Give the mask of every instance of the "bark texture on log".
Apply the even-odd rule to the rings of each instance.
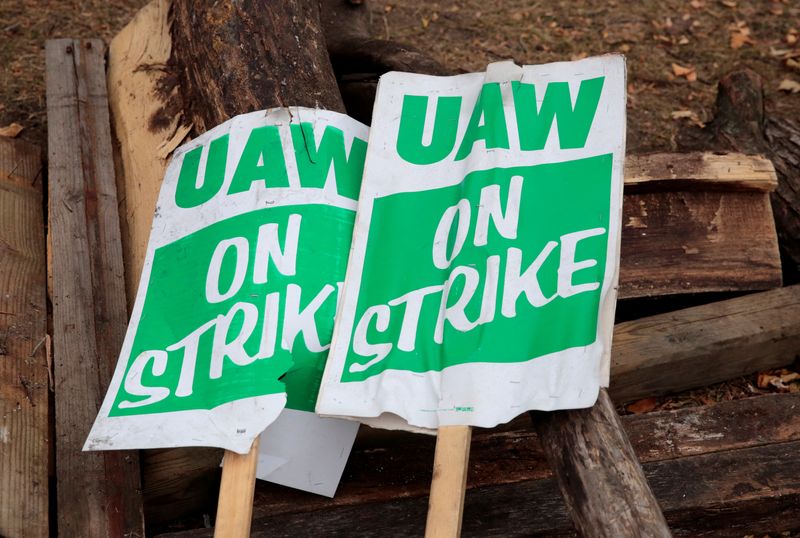
[[[623,536],[671,537],[664,517],[625,432],[607,391],[601,388],[597,403],[590,409],[562,411],[548,413],[532,412],[533,425],[539,435],[545,455],[554,473],[571,518],[578,532],[584,536],[613,538]]]
[[[289,106],[317,107],[342,112],[344,108],[328,56],[319,18],[319,3],[314,0],[220,2],[212,0],[174,0],[170,24],[171,55],[160,80],[156,97],[169,105],[149,119],[151,124],[171,121],[176,114],[184,114],[183,122],[193,124],[192,133],[198,135],[236,115],[272,107]],[[144,452],[144,484],[148,517],[158,521],[178,518],[213,505],[219,483],[221,449],[178,448]],[[143,257],[146,244],[136,245]],[[158,185],[151,185],[153,193]]]
[[[778,185],[771,197],[783,259],[786,279],[792,283],[800,278],[800,122],[787,118],[770,117],[766,114],[763,92],[763,81],[760,75],[749,69],[740,69],[726,75],[719,81],[715,118],[703,129],[689,128],[679,133],[677,141],[680,150],[736,151],[753,154],[764,154],[773,161],[778,175]]]
[[[178,74],[177,81],[183,98],[184,112],[193,124],[195,133],[202,133],[238,114],[277,106],[299,106],[316,107],[342,112],[344,108],[328,56],[319,16],[319,2],[312,0],[287,0],[279,2],[261,2],[254,0],[231,2],[176,0],[173,5],[171,68]]]

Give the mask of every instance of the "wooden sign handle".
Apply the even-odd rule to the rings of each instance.
[[[226,450],[224,456],[214,536],[218,538],[249,538],[252,518],[253,503],[258,453],[259,437],[256,437],[250,450],[247,454],[243,455]]]
[[[425,535],[426,538],[456,538],[460,536],[471,440],[472,428],[468,426],[445,426],[438,429],[434,459],[433,474],[429,502]]]

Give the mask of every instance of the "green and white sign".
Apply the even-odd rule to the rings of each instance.
[[[84,448],[91,450],[194,446],[217,446],[245,454],[255,438],[285,409],[312,414],[331,338],[339,291],[344,278],[366,150],[367,127],[345,116],[321,110],[293,108],[255,112],[234,118],[177,150],[169,165],[158,201],[139,290],[113,381]]]
[[[351,255],[339,314],[317,408],[320,415],[347,416],[386,427],[435,428],[444,425],[495,426],[531,409],[549,410],[592,406],[602,385],[607,385],[618,268],[625,127],[625,66],[623,57],[614,55],[566,63],[519,67],[510,62],[491,64],[486,72],[444,78],[392,72],[380,78]]]

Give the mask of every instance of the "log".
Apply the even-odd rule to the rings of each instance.
[[[49,349],[47,333],[46,275],[41,149],[18,140],[0,137],[0,470],[0,532],[0,536],[45,537],[49,535],[48,502],[49,416]]]
[[[655,396],[708,385],[763,370],[791,364],[796,358],[800,349],[800,285],[792,286],[635,320],[616,325],[613,340],[610,392],[614,400],[619,403],[650,396]]]
[[[800,479],[789,471],[800,456],[800,418],[796,412],[800,395],[783,393],[706,406],[620,417],[675,536],[727,536],[739,538],[747,534],[775,533],[797,528],[800,518],[792,504],[800,501]],[[419,436],[404,434],[388,445],[368,440],[358,440],[336,499],[326,499],[268,484],[259,484],[252,536],[346,535],[357,527],[359,536],[421,535],[425,520],[426,500],[434,438],[419,444]],[[574,534],[556,484],[534,433],[526,431],[475,430],[462,536],[562,536]],[[208,528],[161,535],[172,538],[212,536]],[[526,415],[519,420],[528,426],[531,420]],[[268,497],[273,502],[266,507],[263,503]]]
[[[181,109],[181,102],[174,81],[176,77],[169,74],[167,67],[171,51],[171,40],[168,21],[171,2],[167,0],[155,0],[140,10],[129,24],[111,41],[108,52],[107,84],[115,141],[115,162],[117,166],[117,188],[119,195],[122,239],[129,313],[132,309],[143,264],[159,188],[172,151],[184,141],[191,127],[184,119]]]
[[[609,537],[630,536],[670,537],[671,534],[657,501],[650,488],[606,389],[601,389],[597,403],[589,409],[570,410],[547,413],[537,412],[530,413],[548,462],[552,468],[572,521],[581,536]]]
[[[672,296],[683,294],[762,290],[778,287],[782,284],[781,265],[772,213],[768,194],[756,192],[693,191],[633,193],[624,196],[619,291],[619,299]]]
[[[58,509],[58,532],[64,536],[144,536],[144,529],[138,456],[136,452],[81,453],[81,449],[108,387],[125,334],[127,319],[119,222],[105,80],[104,46],[101,40],[48,40],[46,47],[49,177],[49,204],[52,248],[54,371],[56,399],[55,415]]]

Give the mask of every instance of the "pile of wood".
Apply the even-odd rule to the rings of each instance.
[[[81,453],[81,448],[110,380],[139,278],[159,185],[171,152],[184,141],[237,114],[281,105],[316,106],[344,112],[368,121],[378,75],[390,69],[442,74],[447,71],[418,51],[394,43],[369,39],[365,6],[340,0],[230,3],[207,0],[153,0],[111,43],[107,53],[100,40],[54,40],[47,44],[48,170],[45,195],[40,150],[0,137],[0,470],[0,506],[0,536],[45,536],[52,528],[67,536],[193,536],[210,536],[219,482],[220,450],[171,449],[136,452]],[[704,132],[687,134],[680,144],[691,153],[628,156],[626,163],[619,316],[615,329],[610,399],[600,398],[609,422],[619,421],[611,405],[696,388],[794,362],[800,349],[800,285],[782,287],[781,252],[788,282],[794,281],[799,260],[798,167],[800,151],[775,133],[798,132],[797,124],[764,120],[762,103],[755,120],[725,103],[761,95],[751,73],[722,80],[718,117]],[[736,536],[800,528],[800,479],[790,470],[800,463],[800,395],[787,393],[620,418],[622,425],[673,534],[680,536]],[[260,482],[255,497],[253,536],[344,535],[375,536],[421,535],[425,523],[434,439],[405,433],[364,431],[357,442],[336,497],[328,499]],[[470,536],[570,535],[583,525],[560,495],[565,489],[560,447],[593,442],[575,434],[581,416],[565,413],[524,415],[503,427],[474,433],[463,533]],[[730,92],[750,79],[753,92]]]

